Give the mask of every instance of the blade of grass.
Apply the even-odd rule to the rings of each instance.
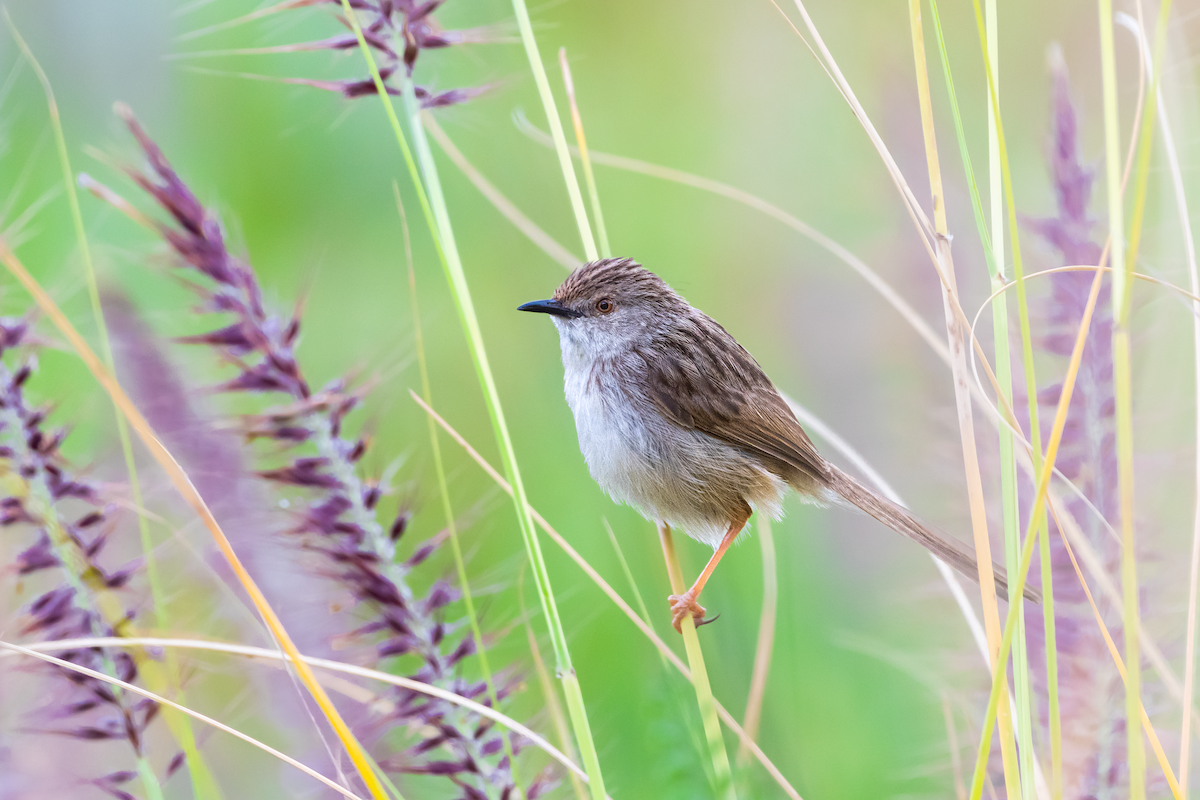
[[[367,760],[366,753],[306,664],[299,662],[297,649],[278,617],[240,560],[211,511],[189,478],[115,379],[55,303],[10,250],[5,242],[0,238],[0,260],[27,290],[41,309],[65,337],[121,411],[187,504],[194,510],[208,529],[278,645],[291,656],[295,656],[297,673],[341,741],[375,800],[385,800],[386,793]]]
[[[608,239],[591,162],[588,152],[582,118],[577,104],[572,77],[566,53],[566,48],[562,47],[559,51],[560,66],[572,116],[578,149],[591,204],[592,214],[595,221],[600,253],[605,258],[611,258],[613,254]]]
[[[453,555],[473,640],[489,698],[494,708],[499,708],[499,701],[487,656],[486,644],[480,628],[462,553],[444,468],[437,426],[430,418],[428,427],[437,481]],[[401,223],[417,354],[422,393],[426,402],[433,404],[426,357],[408,223],[398,185],[393,181],[394,194]],[[514,754],[508,734],[504,732],[502,739],[505,754],[510,765],[515,788],[519,796],[524,796],[518,780]],[[491,785],[487,782],[484,789],[491,790]]]
[[[736,800],[736,794],[724,741],[709,682],[704,657],[699,642],[694,621],[688,614],[681,625],[683,638],[711,758],[714,796]],[[686,586],[674,547],[670,527],[664,523],[658,523],[658,531],[671,587],[674,594],[684,594]]]
[[[757,523],[757,532],[762,551],[763,567],[763,603],[757,640],[750,688],[742,726],[751,739],[757,739],[765,691],[773,649],[777,613],[778,585],[775,549],[770,517],[762,514]],[[749,752],[744,745],[739,745],[736,761],[739,768],[744,768],[749,759]]]
[[[47,654],[9,642],[0,641],[0,649],[37,659],[52,664],[63,669],[93,678],[146,698],[184,715],[189,716],[239,738],[305,773],[352,800],[364,800],[357,795],[298,761],[240,731],[166,698],[135,685]],[[114,639],[113,644],[125,644],[128,640]],[[61,645],[62,641],[49,644]]]
[[[599,256],[589,223],[577,177],[573,167],[556,105],[540,55],[527,8],[524,0],[511,0],[522,40],[555,144],[555,148],[585,252],[588,261],[596,261]]]
[[[3,16],[12,36],[38,78],[46,100],[64,186],[71,214],[76,241],[84,271],[94,320],[96,324],[105,365],[112,375],[117,373],[100,298],[94,266],[82,216],[63,128],[52,86],[42,67],[13,23],[6,7]],[[194,792],[198,798],[221,798],[220,789],[205,760],[196,747],[195,738],[187,716],[168,711],[165,715],[169,727],[185,755]],[[165,630],[170,628],[169,614],[150,531],[145,515],[137,514],[137,518],[143,559],[158,627]],[[177,666],[168,657],[164,669],[141,653],[135,657],[150,687],[170,691],[184,702]],[[132,501],[138,507],[144,507],[143,498],[127,422],[114,403],[114,413],[120,446],[127,471]],[[162,798],[162,792],[154,773],[140,754],[138,758],[139,773],[148,794],[153,798]]]
[[[955,278],[933,118],[921,16],[920,0],[909,0],[909,15],[925,150],[934,212],[937,259],[947,284],[942,287],[950,349],[956,356],[952,366],[955,383],[955,391],[983,608],[993,672],[1000,672],[1006,685],[1007,681],[1004,658],[999,655],[1000,627],[981,474],[976,450],[972,408],[968,389],[963,328],[951,310],[952,296],[956,294]],[[998,722],[1006,791],[1013,794],[1022,784],[1023,775],[1018,769],[1015,741],[1007,692],[999,700]],[[1017,701],[1021,702],[1021,665],[1018,661],[1014,666],[1018,691]],[[1027,716],[1017,706],[1023,732],[1029,732]],[[1010,607],[1018,611],[1023,605],[1019,600]],[[1016,598],[1022,597],[1018,588]]]
[[[354,32],[411,176],[454,298],[502,457],[505,471],[514,490],[513,494],[519,525],[555,653],[558,671],[577,743],[588,774],[591,793],[596,800],[605,797],[603,779],[578,680],[572,662],[536,531],[530,518],[523,484],[476,315],[454,236],[435,164],[423,128],[411,78],[404,77],[403,98],[420,164],[418,168],[391,100],[349,0],[341,0],[344,13]]]
[[[530,505],[529,512],[538,525],[585,573],[596,585],[652,643],[664,657],[690,682],[691,671],[654,631],[577,551]],[[755,742],[749,738],[731,714],[714,698],[717,712],[721,719],[751,751],[772,777],[792,800],[800,800],[800,796],[778,769]],[[434,410],[423,403],[419,396],[410,391],[410,395],[417,404],[438,423],[491,478],[502,490],[512,496],[512,487],[453,427]]]
[[[420,119],[420,111],[411,79],[404,78],[403,98],[423,179],[429,195],[437,225],[437,231],[452,278],[461,316],[465,321],[478,374],[485,389],[491,420],[504,456],[508,475],[514,488],[519,517],[529,560],[533,564],[535,580],[550,630],[567,706],[580,752],[589,776],[589,785],[594,798],[605,797],[604,785],[598,757],[577,677],[574,670],[561,621],[536,532],[528,515],[524,489],[510,438],[463,270],[436,168]]]

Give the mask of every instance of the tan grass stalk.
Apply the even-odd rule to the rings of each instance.
[[[27,290],[41,309],[67,339],[97,380],[110,396],[182,497],[202,520],[277,643],[293,659],[298,675],[346,748],[348,754],[375,800],[387,800],[386,790],[371,767],[365,751],[307,665],[299,659],[300,654],[278,617],[238,557],[214,516],[186,473],[161,442],[149,424],[53,300],[0,239],[0,260]]]
[[[351,800],[364,800],[362,798],[304,764],[252,737],[238,730],[162,696],[138,686],[39,651],[4,641],[0,641],[0,648],[10,652],[41,660],[67,670],[101,681],[146,698],[226,732],[260,749],[316,779]],[[107,643],[99,646],[131,646],[135,640],[115,638],[107,640],[96,640]],[[61,645],[70,643],[64,640],[42,644],[46,645]]]
[[[92,258],[79,203],[74,172],[71,166],[63,128],[52,86],[42,67],[4,9],[4,19],[15,41],[37,76],[46,98],[62,174],[63,187],[67,196],[94,319],[96,323],[104,362],[109,372],[116,375],[115,364]],[[220,798],[222,793],[205,759],[196,746],[195,738],[187,717],[169,711],[163,715],[169,728],[185,754],[194,792],[201,798]],[[168,627],[169,619],[152,538],[146,516],[138,513],[137,518],[141,546],[156,619],[160,628]],[[168,689],[183,700],[178,668],[169,655],[163,665],[147,658],[144,653],[136,652],[134,657],[148,686],[161,691]],[[133,503],[139,507],[145,506],[127,422],[115,404],[113,410]],[[143,757],[138,755],[139,774],[152,798],[162,798],[162,791],[156,776]],[[118,620],[126,616],[121,608]],[[110,618],[109,622],[116,627],[116,621]]]
[[[966,788],[964,782],[960,749],[949,694],[943,690],[942,695],[943,715],[947,732],[947,741],[950,753],[951,764],[954,780],[956,800],[966,800]]]
[[[984,625],[987,633],[992,668],[1007,683],[1007,673],[999,659],[1001,633],[988,531],[986,507],[976,447],[972,408],[968,380],[963,328],[951,309],[956,292],[954,264],[950,252],[950,243],[934,125],[919,0],[909,0],[909,11],[919,102],[936,229],[936,251],[944,281],[943,294],[950,351],[955,355],[952,367],[969,502],[982,601]],[[1004,691],[1000,697],[997,717],[1007,793],[1015,793],[1021,785],[1008,692]],[[1014,606],[1019,612],[1020,600]],[[1019,588],[1014,596],[1021,597]],[[1024,733],[1029,733],[1026,722]]]

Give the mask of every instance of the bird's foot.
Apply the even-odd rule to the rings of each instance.
[[[705,619],[706,609],[698,604],[690,589],[681,595],[671,595],[668,599],[671,605],[672,617],[672,624],[678,632],[682,633],[682,622],[689,613],[693,617],[694,623],[697,627],[715,620],[717,618]]]

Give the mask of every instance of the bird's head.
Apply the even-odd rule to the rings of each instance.
[[[558,288],[551,299],[534,301],[520,306],[518,310],[550,314],[563,340],[594,356],[620,349],[667,327],[690,307],[659,277],[629,258],[611,258],[588,263],[574,271]]]

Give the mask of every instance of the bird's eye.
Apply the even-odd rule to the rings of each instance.
[[[606,314],[612,312],[616,307],[614,303],[608,298],[600,299],[596,304],[596,310],[601,313]]]

